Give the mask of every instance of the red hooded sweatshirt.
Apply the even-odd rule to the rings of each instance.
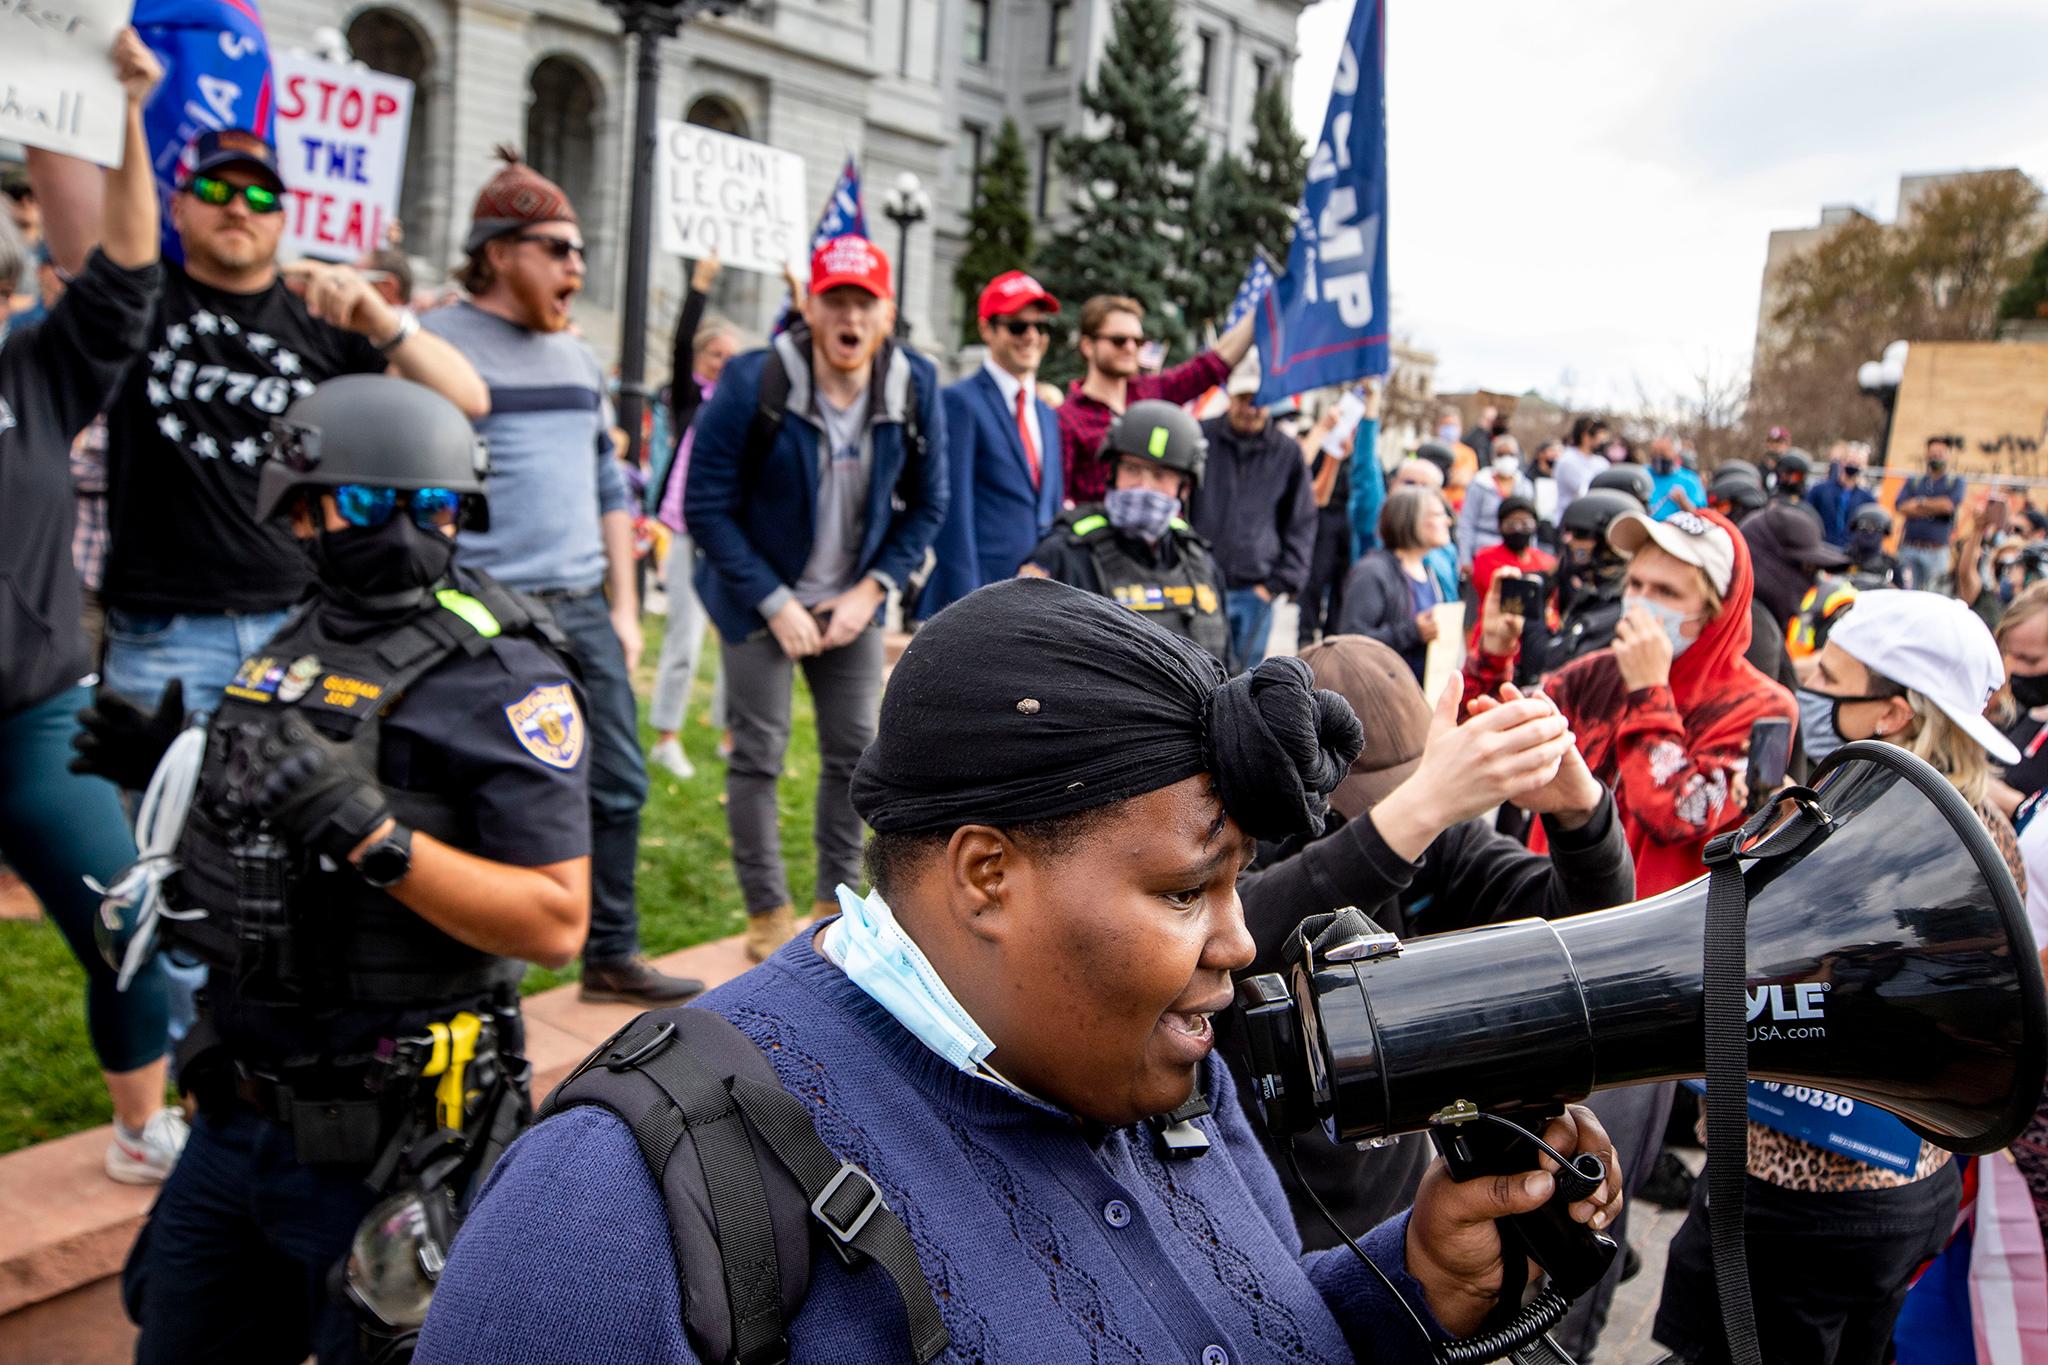
[[[1636,869],[1638,895],[1648,897],[1703,875],[1702,851],[1708,839],[1739,824],[1744,812],[1736,798],[1736,779],[1746,771],[1750,727],[1758,718],[1781,717],[1798,724],[1798,706],[1789,692],[1745,660],[1751,637],[1752,568],[1746,543],[1731,522],[1710,510],[1696,513],[1727,531],[1735,551],[1731,581],[1721,609],[1692,644],[1672,662],[1670,684],[1624,692],[1619,668],[1610,648],[1583,656],[1548,678],[1544,688],[1573,726],[1580,750],[1593,774],[1612,788]]]

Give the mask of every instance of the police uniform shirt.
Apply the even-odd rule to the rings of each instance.
[[[531,639],[503,636],[478,656],[457,653],[417,681],[381,721],[378,774],[385,787],[444,794],[461,813],[461,827],[448,843],[480,858],[530,868],[585,857],[590,853],[587,707],[581,690],[560,660]],[[328,1012],[239,1001],[224,973],[215,970],[208,985],[211,1010],[222,1037],[246,1060],[281,1062],[294,1056],[343,1054],[373,1047],[379,1038],[446,1014],[446,1010],[412,1012],[366,1007]],[[323,672],[307,701],[349,695],[354,679]],[[316,727],[321,706],[301,707]]]

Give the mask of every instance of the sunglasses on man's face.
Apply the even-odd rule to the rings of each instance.
[[[1021,338],[1034,331],[1043,336],[1048,337],[1052,335],[1053,326],[1050,321],[1042,319],[998,319],[996,324],[1013,337]]]
[[[550,235],[534,233],[520,234],[516,241],[538,245],[555,261],[565,261],[572,255],[588,261],[586,245],[580,241],[555,237]]]
[[[1099,343],[1121,348],[1135,348],[1143,345],[1145,340],[1143,334],[1129,335],[1111,335],[1097,334],[1093,339]]]
[[[194,197],[211,206],[219,207],[228,205],[238,194],[252,214],[265,215],[280,212],[283,206],[280,193],[265,186],[254,184],[239,187],[223,180],[197,174],[191,180],[187,188]]]
[[[402,501],[414,522],[421,530],[434,530],[454,525],[460,508],[461,494],[447,488],[425,488],[403,493],[390,488],[350,484],[333,488],[337,513],[352,527],[375,528],[387,524]]]

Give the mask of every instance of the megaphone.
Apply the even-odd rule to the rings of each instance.
[[[1749,1075],[1824,1089],[1891,1112],[1923,1139],[1954,1152],[1989,1153],[2010,1144],[2036,1109],[2048,1067],[2048,1003],[2033,939],[2012,877],[1981,822],[1950,783],[1924,761],[1895,745],[1867,741],[1846,744],[1818,765],[1811,793],[1784,804],[1764,840],[1798,816],[1812,831],[1785,854],[1746,865]],[[1378,932],[1296,939],[1290,978],[1270,973],[1241,982],[1238,993],[1256,1093],[1276,1135],[1322,1127],[1333,1141],[1354,1142],[1440,1126],[1472,1111],[1539,1118],[1597,1090],[1704,1076],[1703,935],[1709,880],[1705,879],[1623,907],[1553,921],[1519,920],[1403,942]]]

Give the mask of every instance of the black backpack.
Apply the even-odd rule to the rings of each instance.
[[[779,349],[771,342],[759,377],[756,406],[745,440],[741,460],[743,477],[751,478],[774,445],[786,412],[791,383]],[[906,472],[929,455],[928,444],[921,422],[922,383],[913,367],[911,379],[911,397],[903,424],[906,455]],[[893,358],[896,341],[884,342],[875,359],[870,392],[879,392]],[[807,325],[798,319],[787,330],[799,351],[809,352],[810,334]]]
[[[673,1007],[641,1014],[589,1055],[540,1107],[541,1120],[577,1105],[596,1105],[613,1113],[630,1128],[666,1205],[688,1339],[706,1365],[781,1365],[788,1357],[787,1327],[808,1294],[813,1242],[819,1238],[851,1269],[873,1259],[890,1275],[904,1304],[915,1362],[926,1365],[951,1344],[907,1231],[864,1170],[824,1146],[803,1104],[785,1091],[771,1065],[754,1044],[722,1015],[701,1008]]]

